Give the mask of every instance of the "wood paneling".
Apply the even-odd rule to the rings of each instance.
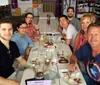
[[[50,1],[48,2],[43,2],[43,12],[53,12],[55,16],[56,8],[56,1]]]

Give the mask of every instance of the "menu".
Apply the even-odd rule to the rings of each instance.
[[[27,81],[26,85],[51,85],[51,80],[35,80],[37,81],[32,80],[31,81]]]

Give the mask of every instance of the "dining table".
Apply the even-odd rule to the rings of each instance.
[[[59,24],[58,20],[54,15],[53,13],[49,12],[45,13],[39,14],[39,20],[38,24],[40,31],[41,35],[40,37],[40,41],[38,42],[34,42],[34,46],[31,50],[27,62],[28,67],[25,69],[24,70],[23,75],[21,80],[20,85],[26,85],[26,82],[24,82],[28,79],[32,79],[36,77],[36,73],[35,71],[37,68],[42,71],[44,69],[40,69],[43,67],[35,68],[36,65],[33,62],[34,58],[36,60],[40,60],[42,63],[39,62],[39,65],[42,66],[46,66],[46,71],[44,77],[43,75],[45,81],[46,80],[50,80],[51,82],[51,84],[49,85],[87,85],[83,76],[77,64],[76,63],[77,70],[78,71],[73,73],[68,70],[69,61],[72,54],[72,52],[70,48],[66,43],[64,43],[66,42],[61,40],[62,36],[61,35],[58,31],[57,28]],[[72,76],[77,77],[79,81],[80,79],[81,81],[82,82],[75,84],[76,83],[72,84],[69,84],[67,80],[66,79],[66,74],[68,73],[73,74]],[[62,57],[63,55],[65,59],[67,59],[68,62],[63,63],[59,62]],[[48,59],[50,60],[50,62],[47,67],[44,62],[41,61],[45,61],[43,60]],[[50,24],[47,24],[47,14],[51,15],[50,16]],[[54,61],[56,61],[56,64],[54,64],[53,60]],[[56,74],[57,74],[56,77],[53,77]],[[53,73],[51,72],[55,71],[55,73]],[[55,66],[55,70],[54,71],[54,66]],[[71,78],[70,76],[72,75],[70,75],[69,78]],[[71,82],[73,82],[72,79]],[[52,80],[52,76],[53,78]],[[75,80],[77,80],[76,78]]]
[[[35,46],[31,49],[30,54],[28,59],[27,64],[32,64],[32,60],[36,58],[40,59],[51,58],[51,59],[55,56],[56,56],[57,62],[56,66],[57,70],[56,73],[57,71],[58,76],[53,80],[47,77],[47,79],[45,76],[45,80],[51,80],[55,82],[51,83],[51,85],[72,85],[68,83],[67,83],[65,79],[64,78],[63,72],[69,71],[68,70],[69,60],[72,54],[72,53],[69,46],[64,43],[66,42],[61,42],[63,41],[59,40],[59,37],[62,35],[57,35],[54,37],[57,37],[56,41],[53,41],[53,48],[52,46],[50,47],[45,47],[45,42],[38,42],[34,44]],[[25,68],[23,75],[20,85],[25,85],[25,81],[28,79],[34,78],[36,74],[35,73],[33,68],[27,68],[26,70]],[[86,85],[86,83],[79,68],[78,67],[78,65],[76,65],[78,69],[78,72],[77,72],[73,75],[79,75],[77,76],[81,79],[81,83],[76,85]],[[59,63],[60,56],[58,54],[62,55],[63,52],[63,54],[68,61],[68,63]],[[49,71],[50,70],[47,74],[49,74],[50,77],[50,75],[53,76],[50,72],[51,70],[52,69],[52,65],[50,64],[51,69],[50,67]],[[49,36],[50,39],[54,36],[48,35],[45,36]]]

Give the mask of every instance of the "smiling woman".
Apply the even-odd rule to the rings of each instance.
[[[24,56],[25,59],[27,60],[29,52],[30,52],[30,50],[33,46],[33,42],[31,40],[25,33],[27,25],[26,22],[22,21],[18,23],[17,26],[17,31],[15,31],[13,36],[12,37],[12,41],[15,41],[19,49],[21,55]],[[27,57],[26,55],[27,53]]]

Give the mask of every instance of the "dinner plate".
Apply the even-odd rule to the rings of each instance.
[[[61,69],[60,71],[59,69],[60,76],[67,84],[72,85],[80,85],[82,82],[81,76],[80,72],[71,72],[67,69]]]
[[[70,85],[80,85],[82,83],[81,74],[78,72],[71,72],[71,74],[67,73],[69,74],[65,74],[67,75],[63,77],[65,81],[66,82]]]

